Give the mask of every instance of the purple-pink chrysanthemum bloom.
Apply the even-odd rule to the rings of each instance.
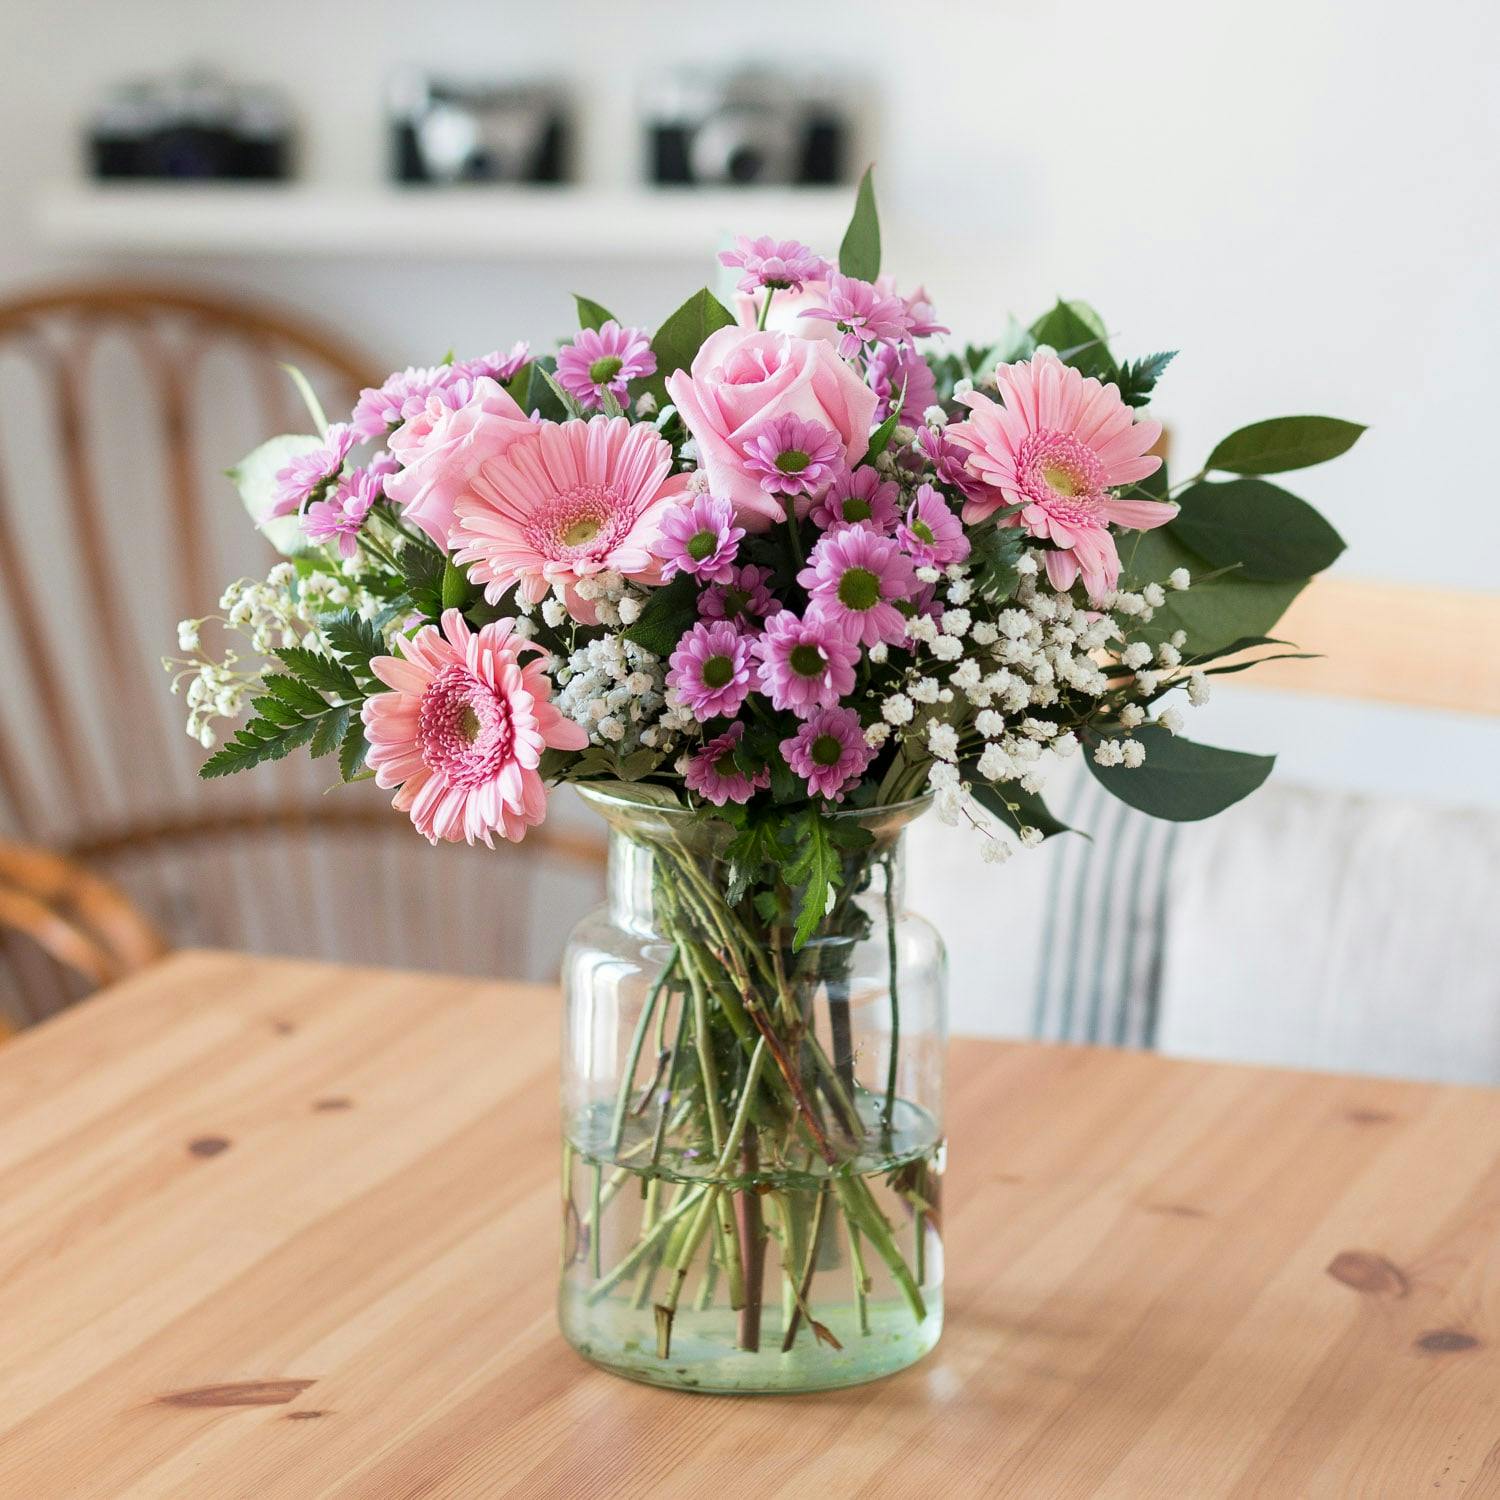
[[[914,337],[925,337],[940,333],[945,334],[952,332],[948,327],[937,322],[935,309],[925,288],[920,286],[909,296],[902,296],[897,292],[894,278],[886,274],[876,277],[875,287],[882,295],[899,297],[905,306],[911,321],[910,333]]]
[[[704,494],[693,497],[688,503],[665,513],[655,551],[663,565],[661,576],[663,582],[669,581],[680,572],[696,575],[703,583],[727,583],[732,579],[739,543],[745,535],[744,529],[735,525],[733,507],[728,500]]]
[[[1159,421],[1137,419],[1116,388],[1061,362],[1055,354],[1038,352],[1031,360],[1000,366],[997,376],[1000,404],[977,390],[959,399],[972,411],[967,421],[946,428],[949,439],[968,451],[968,467],[986,488],[966,501],[963,517],[972,524],[1011,504],[1025,507],[1003,524],[1023,526],[1030,535],[1054,544],[1044,555],[1049,580],[1055,589],[1068,590],[1081,574],[1089,599],[1096,603],[1116,587],[1122,565],[1110,526],[1144,530],[1163,525],[1176,515],[1177,507],[1160,501],[1117,498],[1111,491],[1149,476],[1159,468],[1162,460],[1149,452],[1162,433]]]
[[[266,519],[274,519],[300,510],[339,474],[348,455],[357,442],[357,435],[348,424],[336,423],[327,427],[321,446],[297,456],[275,474],[271,508]]]
[[[962,562],[970,556],[971,546],[960,521],[940,494],[929,484],[923,483],[920,487],[897,533],[897,539],[917,564],[938,567]]]
[[[969,499],[984,493],[984,484],[967,468],[968,450],[950,439],[947,428],[934,428],[922,426],[917,428],[911,452],[918,461],[914,466],[920,470],[923,466],[922,459],[933,470],[939,482],[957,490]]]
[[[377,477],[380,481],[380,497],[385,495],[385,479],[401,471],[401,465],[394,455],[384,448],[373,453],[365,467],[365,471]]]
[[[736,713],[751,689],[751,640],[729,621],[699,622],[684,634],[670,657],[666,683],[683,705],[701,722]]]
[[[744,471],[756,479],[761,489],[769,494],[817,497],[836,479],[843,466],[844,448],[837,434],[819,422],[805,420],[791,413],[764,422],[742,446]]]
[[[913,331],[913,319],[904,300],[898,296],[884,294],[872,283],[834,273],[828,279],[827,306],[807,309],[802,316],[834,322],[840,332],[839,353],[846,358],[853,358],[871,343],[910,343]]]
[[[900,420],[915,428],[922,422],[925,412],[938,402],[936,379],[926,360],[914,348],[894,345],[878,345],[868,358],[866,373],[867,382],[878,398],[875,416],[877,421],[885,420],[899,396],[902,402]]]
[[[788,609],[769,618],[753,649],[759,660],[757,682],[777,710],[790,710],[802,718],[817,708],[831,707],[853,690],[860,651],[858,644],[846,638],[840,627],[815,611],[800,619]]]
[[[862,775],[876,753],[864,739],[858,714],[847,706],[817,709],[805,720],[794,735],[780,742],[780,748],[787,765],[806,781],[811,793],[840,802],[845,790]]]
[[[699,597],[699,615],[713,619],[737,620],[745,623],[770,616],[785,607],[772,594],[768,585],[774,574],[770,568],[749,564],[733,568],[729,579],[710,585]]]
[[[530,350],[527,341],[518,341],[507,351],[496,350],[479,357],[459,362],[455,367],[458,372],[471,379],[486,377],[493,379],[502,384],[509,382],[529,359]]]
[[[430,393],[448,386],[463,373],[459,367],[446,364],[432,367],[410,367],[390,375],[380,387],[362,389],[353,412],[350,425],[361,441],[379,437],[421,411]]]
[[[900,646],[905,638],[905,617],[895,603],[909,599],[916,590],[915,567],[894,540],[863,527],[849,526],[825,534],[814,548],[797,580],[808,592],[813,608],[842,629],[848,638],[868,647],[880,641]]]
[[[358,535],[372,506],[383,495],[383,476],[370,468],[360,468],[341,479],[330,497],[309,503],[302,516],[302,530],[309,540],[319,546],[337,538],[339,555],[345,559],[353,558],[358,548]]]
[[[883,479],[873,466],[863,465],[839,476],[810,513],[811,521],[826,530],[845,525],[860,525],[884,534],[891,534],[900,518],[899,503],[900,486],[894,481]]]
[[[602,404],[602,391],[608,390],[623,403],[630,380],[655,373],[656,361],[647,332],[638,328],[625,328],[611,318],[598,329],[582,329],[571,343],[563,346],[558,352],[556,375],[559,384],[586,410],[598,409]]]
[[[741,268],[745,273],[737,284],[739,290],[750,294],[763,287],[778,290],[801,290],[805,283],[825,279],[832,271],[830,263],[796,240],[778,241],[769,236],[753,238],[738,235],[733,249],[721,252],[718,259],[723,266]]]
[[[756,790],[770,786],[770,770],[764,767],[752,777],[739,768],[734,760],[734,753],[744,733],[744,725],[736,720],[724,734],[706,742],[689,756],[683,775],[686,787],[721,808],[728,802],[741,804],[748,802]]]

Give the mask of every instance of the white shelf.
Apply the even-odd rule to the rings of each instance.
[[[377,257],[603,259],[613,257],[703,259],[736,233],[798,237],[829,254],[835,253],[853,207],[853,188],[710,190],[474,187],[438,188],[384,186],[352,191],[309,186],[139,185],[76,184],[51,190],[38,204],[38,228],[55,248],[152,255],[279,257]]]

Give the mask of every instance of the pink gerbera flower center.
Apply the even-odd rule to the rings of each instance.
[[[1016,468],[1021,490],[1033,501],[1074,500],[1098,500],[1107,486],[1107,474],[1096,453],[1072,434],[1043,429],[1026,437],[1020,445],[1016,458]]]
[[[508,705],[467,669],[455,663],[436,673],[422,695],[418,714],[417,747],[426,766],[444,774],[452,784],[466,789],[481,786],[493,779],[512,756],[513,728]]]
[[[531,517],[525,533],[527,542],[538,551],[556,560],[589,558],[608,553],[626,535],[632,519],[622,506],[620,496],[608,485],[586,484],[560,494]]]

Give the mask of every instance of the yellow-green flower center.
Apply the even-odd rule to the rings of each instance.
[[[803,642],[793,647],[787,659],[793,672],[802,677],[813,678],[822,675],[824,668],[823,655],[817,646]]]
[[[920,519],[916,519],[910,523],[910,531],[923,543],[930,545],[935,542],[935,536],[929,525]]]
[[[718,542],[717,533],[711,530],[703,530],[694,534],[687,542],[686,551],[694,561],[703,562],[712,556],[716,549]]]
[[[467,744],[472,745],[480,735],[482,725],[473,707],[466,704],[460,709],[455,722],[456,730]]]
[[[703,683],[708,687],[715,690],[728,686],[734,675],[734,666],[731,658],[722,654],[709,657],[704,662],[701,675]]]
[[[839,739],[832,735],[824,734],[816,737],[813,742],[810,751],[811,760],[819,766],[830,767],[837,765],[843,753],[843,746]]]
[[[581,546],[593,541],[602,528],[600,520],[593,516],[583,516],[574,521],[563,530],[561,538],[564,545],[571,547]]]
[[[779,472],[790,475],[800,474],[808,468],[812,457],[806,452],[799,449],[789,449],[776,456],[775,465]]]
[[[842,517],[847,522],[855,522],[871,520],[872,515],[872,507],[868,500],[856,497],[848,497],[842,504]]]
[[[1056,464],[1044,464],[1041,471],[1043,480],[1058,495],[1070,498],[1082,492],[1077,477],[1069,468]]]
[[[837,591],[840,602],[848,609],[859,611],[870,610],[877,602],[880,595],[879,579],[875,573],[862,567],[851,567],[840,578]]]
[[[598,385],[604,385],[613,380],[620,372],[623,362],[620,357],[611,355],[599,358],[589,365],[588,374],[590,381]]]

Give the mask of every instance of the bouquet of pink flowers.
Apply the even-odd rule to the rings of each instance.
[[[213,745],[215,717],[252,714],[202,768],[215,777],[306,747],[349,779],[372,776],[428,840],[517,841],[546,817],[549,786],[576,782],[618,823],[624,807],[661,813],[633,835],[657,847],[655,927],[669,939],[638,1012],[628,1070],[595,1138],[582,1126],[572,1144],[600,1172],[577,1258],[592,1262],[585,1297],[617,1290],[598,1258],[613,1172],[682,1188],[620,1234],[623,1261],[685,1270],[701,1243],[744,1301],[758,1230],[725,1210],[748,1173],[827,1168],[856,1254],[873,1248],[915,1320],[927,1316],[923,1283],[889,1231],[897,1211],[932,1215],[933,1141],[896,1146],[898,959],[891,941],[889,1008],[873,1082],[862,1078],[836,1012],[850,988],[837,945],[870,938],[869,889],[890,844],[871,819],[930,794],[943,818],[969,821],[995,859],[1063,829],[1043,800],[1048,767],[1073,754],[1119,799],[1161,818],[1201,819],[1258,787],[1272,760],[1193,743],[1169,694],[1202,703],[1211,676],[1282,648],[1272,628],[1302,584],[1341,552],[1341,539],[1309,506],[1263,477],[1336,457],[1362,429],[1327,417],[1272,418],[1232,432],[1186,480],[1169,487],[1159,422],[1144,410],[1172,354],[1120,360],[1088,305],[1064,301],[996,343],[934,349],[944,329],[924,289],[905,293],[880,272],[879,231],[868,176],[835,265],[799,242],[742,238],[719,258],[739,275],[732,306],[701,289],[651,333],[579,297],[577,330],[553,356],[514,350],[395,373],[341,421],[264,445],[236,471],[247,506],[289,560],[224,595],[222,624],[249,637],[253,655],[202,653],[202,621],[183,622],[192,732]],[[812,1316],[800,1271],[822,1209],[789,1193],[771,1217],[792,1286],[785,1322],[838,1337]],[[637,1062],[654,1007],[667,1104],[629,1156]],[[896,1208],[840,1181],[841,1167],[875,1153],[895,1182]],[[654,1302],[657,1356],[667,1359],[680,1278]],[[831,1041],[809,1020],[812,989],[833,1009]],[[701,1057],[691,1088],[676,1070],[698,1035]],[[680,997],[679,1045],[662,1029],[673,994]]]

